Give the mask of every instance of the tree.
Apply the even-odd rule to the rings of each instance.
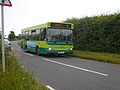
[[[14,31],[10,31],[10,34],[8,36],[9,39],[15,39],[16,36],[15,35]]]

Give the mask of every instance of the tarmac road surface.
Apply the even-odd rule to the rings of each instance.
[[[48,56],[43,56],[45,55],[38,56],[33,53],[29,53],[25,52],[17,45],[18,41],[13,41],[12,44],[12,52],[17,56],[19,63],[20,61],[21,66],[23,66],[25,70],[31,74],[34,77],[41,83],[47,87],[51,90],[120,90],[120,65],[104,63],[95,61],[82,59],[70,56]]]

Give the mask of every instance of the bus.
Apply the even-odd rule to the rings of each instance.
[[[30,27],[23,29],[22,30],[22,38],[23,38],[21,42],[21,47],[23,50],[36,53],[37,55],[44,54],[58,54],[56,55],[72,54],[73,52],[73,46],[74,48],[73,39],[73,35],[74,25],[70,23],[58,22],[48,22],[44,24],[43,24]]]

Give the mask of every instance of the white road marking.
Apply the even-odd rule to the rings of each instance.
[[[55,89],[48,85],[46,87],[51,90],[55,90]]]
[[[29,55],[30,56],[34,56],[32,54],[26,53],[23,52],[23,54]]]
[[[45,58],[43,58],[44,60],[54,63],[66,66],[72,68],[84,71],[93,73],[105,76],[109,76],[106,74],[95,71],[90,70],[83,68],[82,68],[75,66],[66,64],[59,62],[55,61]]]

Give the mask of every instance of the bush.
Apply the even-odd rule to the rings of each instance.
[[[77,18],[68,19],[64,22],[73,23],[75,28],[74,33],[74,37],[75,49],[82,50],[90,51],[101,52],[118,53],[120,53],[120,15],[119,13],[115,13],[115,14],[108,15],[104,15],[91,17],[79,18],[81,19]]]

